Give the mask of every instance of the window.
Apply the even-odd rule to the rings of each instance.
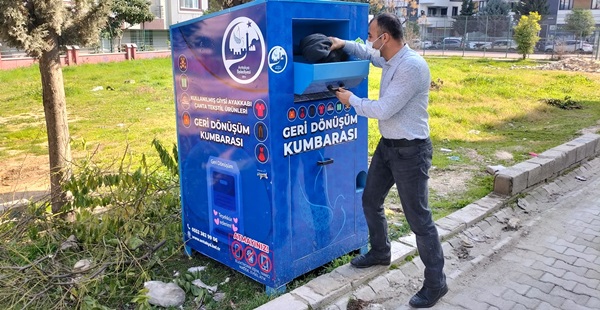
[[[428,8],[427,16],[434,17],[432,16],[436,16],[437,12],[437,8]]]
[[[447,16],[447,13],[448,9],[446,8],[441,8],[441,16]]]
[[[592,9],[600,9],[600,0],[592,0],[591,10]]]
[[[201,9],[200,2],[200,0],[180,0],[180,7],[183,9]]]
[[[573,0],[560,0],[559,6],[559,10],[571,10],[573,7]]]
[[[458,14],[458,7],[452,7],[452,16],[457,16]],[[600,0],[597,0],[599,1],[600,1]]]
[[[153,45],[153,35],[152,31],[136,30],[131,30],[131,43],[135,43],[140,51],[150,50]]]

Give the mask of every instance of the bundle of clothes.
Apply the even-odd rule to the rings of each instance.
[[[339,62],[348,60],[348,54],[343,51],[342,49],[330,50],[332,43],[328,36],[319,33],[315,33],[307,36],[302,39],[298,47],[294,52],[295,55],[300,55],[309,63],[322,63]]]

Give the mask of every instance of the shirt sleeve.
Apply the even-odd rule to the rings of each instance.
[[[354,107],[357,114],[363,116],[380,120],[384,120],[388,119],[401,110],[408,102],[422,87],[423,81],[417,77],[421,75],[414,71],[419,69],[412,65],[404,67],[402,73],[397,69],[385,91],[378,100],[370,100],[366,98],[360,98],[353,94],[349,100],[350,104]]]
[[[372,57],[366,45],[353,41],[345,41],[345,45],[343,51],[349,54],[357,57],[361,59],[368,60],[375,66],[381,68],[386,62],[383,57]]]

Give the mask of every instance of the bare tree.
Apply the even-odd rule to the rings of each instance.
[[[74,0],[70,1],[56,0],[0,0],[0,39],[10,46],[24,50],[28,55],[38,59],[42,85],[43,103],[45,115],[48,140],[50,169],[51,193],[52,212],[58,213],[66,202],[66,194],[61,184],[71,176],[71,158],[70,140],[62,69],[59,54],[61,46],[72,44],[86,45],[98,40],[100,30],[105,25],[112,0]]]

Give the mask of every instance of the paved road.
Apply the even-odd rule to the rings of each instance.
[[[501,210],[443,244],[450,292],[432,309],[501,309],[600,309],[600,158],[596,158],[575,170],[531,191],[519,199],[511,206]],[[422,264],[417,257],[411,262],[389,270],[368,283],[353,290],[352,294],[339,299],[325,309],[409,309],[408,300],[419,288],[422,282]],[[356,308],[356,300],[362,305]]]
[[[577,186],[570,193],[562,190],[532,199],[529,208],[547,209],[524,230],[516,243],[497,254],[488,262],[483,263],[460,277],[452,284],[451,291],[435,309],[445,309],[600,309],[600,165],[596,159],[582,182],[580,175],[571,175],[561,181]]]

